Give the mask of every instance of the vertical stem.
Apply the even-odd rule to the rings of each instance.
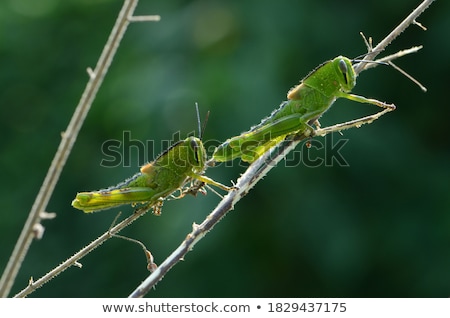
[[[0,280],[0,297],[7,297],[15,280],[24,258],[34,237],[34,227],[41,222],[41,215],[46,209],[51,196],[76,139],[79,131],[89,110],[98,90],[101,85],[125,31],[129,23],[128,17],[132,16],[138,0],[125,0],[124,4],[119,14],[108,40],[98,61],[95,70],[90,73],[90,78],[66,130],[62,135],[62,139],[38,194],[32,207],[28,217],[6,267]]]

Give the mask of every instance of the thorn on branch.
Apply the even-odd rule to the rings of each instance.
[[[43,236],[45,231],[45,227],[43,225],[39,223],[35,223],[33,226],[32,232],[35,239],[39,240],[42,239]]]
[[[76,261],[73,263],[73,266],[77,267],[81,269],[83,266],[80,262]]]
[[[415,20],[413,20],[412,24],[413,22],[413,24],[418,26],[424,31],[428,30],[427,29],[426,27],[419,22]]]
[[[94,71],[93,71],[91,67],[88,67],[87,70],[87,72],[89,76],[92,80],[95,79],[96,75]]]
[[[129,16],[128,19],[129,22],[156,22],[160,21],[161,17],[158,15],[146,15],[142,16]]]
[[[40,213],[40,218],[44,220],[47,219],[54,219],[56,217],[56,213],[52,212],[45,212],[45,211]]]

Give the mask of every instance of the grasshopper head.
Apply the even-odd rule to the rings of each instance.
[[[334,68],[335,72],[337,73],[337,77],[342,90],[349,93],[356,84],[356,75],[352,65],[351,60],[347,58],[342,56],[338,56],[332,61]]]
[[[206,160],[207,160],[206,151],[202,142],[199,138],[190,136],[192,137],[188,137],[185,141],[186,146],[187,144],[189,163],[195,168],[196,168],[197,172],[202,172],[205,166]]]

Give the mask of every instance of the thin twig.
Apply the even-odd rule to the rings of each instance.
[[[6,267],[0,280],[0,297],[7,297],[13,285],[18,272],[35,235],[34,229],[41,224],[41,215],[46,209],[47,205],[76,139],[86,116],[115,54],[121,40],[126,30],[138,1],[139,0],[125,0],[124,4],[120,12],[110,35],[96,66],[95,70],[89,72],[89,80],[67,128],[62,135],[62,139],[38,194],[32,207],[28,217]]]
[[[376,60],[376,62],[378,62],[383,63],[383,62],[387,63],[395,59],[397,59],[403,56],[418,52],[418,51],[422,49],[424,47],[421,45],[419,46],[415,46],[408,49],[405,49],[398,52],[394,54],[392,54]],[[378,65],[375,63],[368,63],[364,70],[366,70],[373,67],[375,67]]]
[[[389,61],[388,64],[403,75],[419,86],[419,87],[423,92],[427,92],[427,88],[423,85],[416,79],[411,75],[395,64],[391,61]]]
[[[426,10],[431,3],[436,0],[424,0],[421,4],[408,15],[395,29],[391,32],[378,44],[373,48],[372,52],[368,52],[368,54],[362,59],[368,61],[372,61],[380,53],[396,38],[407,28],[412,24],[416,24],[415,20],[422,12]],[[356,74],[361,73],[366,67],[367,63],[358,63],[355,67]]]
[[[426,87],[423,85],[416,79],[411,75],[392,62],[393,60],[408,54],[415,53],[419,51],[419,50],[423,48],[423,46],[415,46],[408,49],[402,50],[394,54],[389,55],[379,59],[375,60],[376,63],[368,63],[364,69],[365,70],[379,65],[379,63],[386,63],[388,64],[396,70],[416,84],[423,92],[427,91]]]
[[[57,276],[68,268],[74,265],[81,268],[79,261],[81,259],[88,254],[98,247],[111,237],[113,237],[123,229],[128,226],[137,219],[146,213],[149,210],[142,210],[131,215],[107,231],[89,244],[84,247],[79,251],[62,263],[40,278],[36,281],[30,281],[28,286],[14,296],[16,298],[25,297],[39,288],[52,279]]]
[[[336,125],[331,127],[315,130],[309,137],[308,133],[298,136],[294,140],[285,141],[270,150],[249,166],[245,173],[239,178],[236,185],[237,189],[228,193],[219,203],[200,225],[193,223],[193,230],[171,255],[130,294],[129,297],[142,297],[156,285],[172,267],[185,257],[185,256],[193,247],[200,240],[233,208],[235,204],[249,192],[253,186],[293,149],[297,146],[300,141],[312,136],[318,135],[322,136],[335,131],[350,128],[345,125],[342,126]],[[374,52],[370,52],[363,60],[371,60],[409,26],[434,0],[426,0],[418,7],[397,27],[383,40],[374,48]],[[391,110],[386,109],[376,114],[365,118],[360,119],[359,123],[369,123]],[[360,63],[358,70],[355,69],[358,75],[364,69],[364,65]],[[354,120],[351,127],[355,126]]]

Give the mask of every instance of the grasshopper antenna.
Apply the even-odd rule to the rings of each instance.
[[[196,102],[195,104],[196,108],[197,118],[199,135],[199,139],[202,140],[204,131],[206,127],[207,122],[209,117],[210,112],[208,111],[205,118],[203,125],[201,125],[201,121],[199,111],[198,103]]]
[[[358,59],[354,59],[350,61],[353,63],[372,63],[382,65],[389,65],[389,63],[383,61],[379,61],[375,60],[375,61],[370,60]]]
[[[199,138],[202,139],[202,134],[201,123],[198,104],[197,102],[195,103],[197,119],[198,128]]]

